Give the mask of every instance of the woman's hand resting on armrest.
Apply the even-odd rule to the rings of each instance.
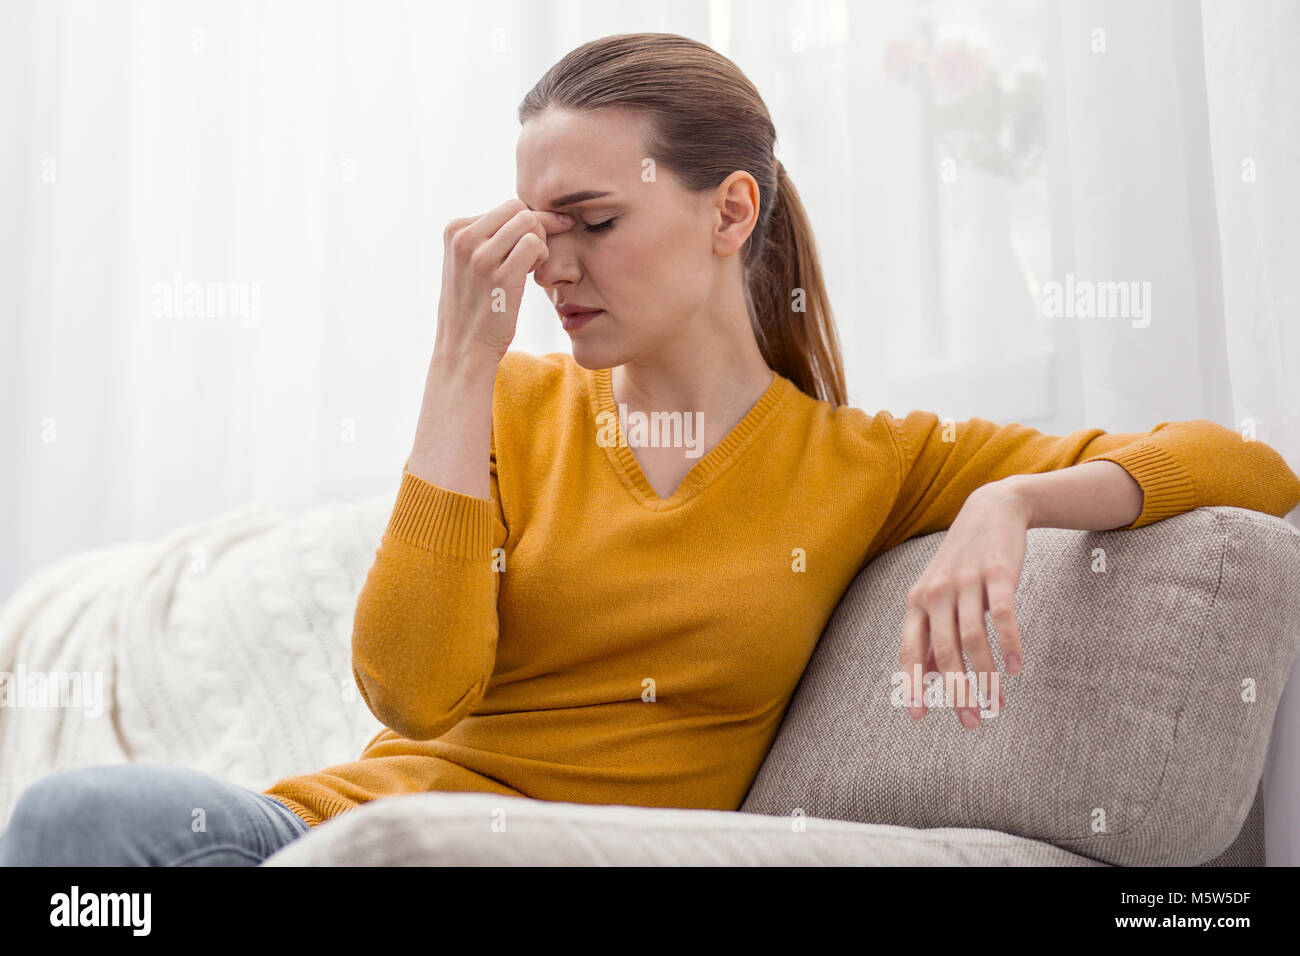
[[[907,594],[907,610],[900,647],[903,701],[914,720],[926,714],[924,674],[937,672],[943,677],[944,703],[954,708],[964,727],[979,727],[981,708],[998,713],[1006,702],[985,628],[984,613],[990,613],[1009,675],[1019,672],[1024,653],[1015,613],[1014,598],[1027,550],[1027,530],[1032,527],[1062,527],[1086,530],[1107,530],[1132,524],[1142,512],[1144,495],[1140,484],[1115,462],[1096,460],[1047,473],[1019,475],[984,485],[968,496],[931,563]],[[974,682],[973,688],[961,653],[970,659]]]

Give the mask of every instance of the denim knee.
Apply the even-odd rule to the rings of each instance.
[[[263,796],[189,767],[159,762],[92,766],[57,772],[32,783],[21,795],[0,841],[0,866],[160,866],[177,865],[254,866],[307,829],[286,817],[286,811],[265,806]]]
[[[22,791],[0,840],[0,865],[15,866],[40,865],[75,865],[85,862],[84,848],[76,860],[68,859],[68,851],[81,847],[75,833],[86,830],[83,822],[89,819],[102,808],[103,794],[90,785],[86,767],[52,773],[39,779]]]

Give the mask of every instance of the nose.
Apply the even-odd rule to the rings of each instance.
[[[559,233],[548,237],[547,242],[549,255],[545,261],[533,270],[534,280],[550,293],[565,283],[575,284],[581,277],[581,270],[574,246],[567,233]]]

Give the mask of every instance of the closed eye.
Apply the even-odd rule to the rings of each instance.
[[[584,223],[585,230],[590,233],[604,232],[611,229],[615,220],[620,217],[615,216],[601,223],[593,224]]]

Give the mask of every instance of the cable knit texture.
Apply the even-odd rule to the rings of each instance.
[[[0,611],[0,676],[14,675],[0,696],[0,831],[23,789],[50,773],[95,764],[153,761],[189,766],[258,792],[276,778],[350,760],[383,728],[360,697],[351,668],[352,614],[392,507],[392,492],[358,501],[332,503],[289,518],[257,504],[191,523],[151,540],[128,542],[76,554],[55,562],[23,582]],[[30,683],[36,675],[75,675],[93,695],[70,706],[13,697],[18,685]]]
[[[901,417],[816,402],[779,375],[721,443],[700,458],[672,496],[660,498],[643,475],[618,419],[609,370],[584,370],[565,352],[538,357],[510,351],[501,363],[494,390],[489,499],[458,494],[402,470],[395,503],[356,604],[352,633],[352,675],[366,705],[383,727],[353,761],[282,779],[265,790],[314,826],[378,797],[433,790],[486,792],[555,801],[736,810],[766,755],[823,628],[855,574],[873,557],[910,538],[948,528],[972,490],[998,479],[1106,459],[1123,466],[1142,487],[1145,500],[1132,529],[1202,506],[1230,505],[1283,516],[1300,502],[1300,481],[1274,449],[1209,421],[1166,422],[1144,433],[1117,434],[1086,428],[1061,437],[977,418],[955,423],[918,410]]]

